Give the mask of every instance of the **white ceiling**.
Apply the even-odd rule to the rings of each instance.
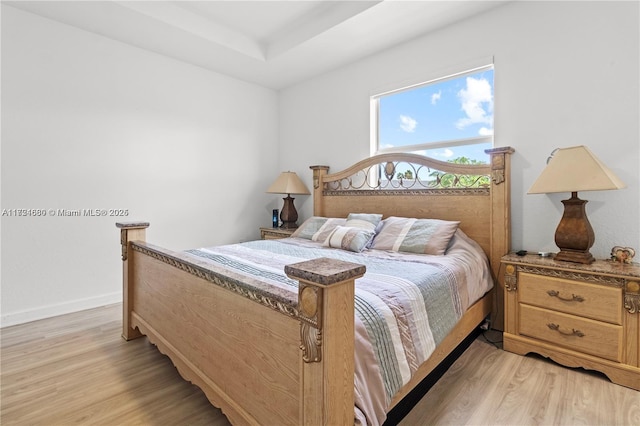
[[[311,0],[263,1],[210,1],[2,1],[14,7],[198,66],[274,89],[283,88],[400,43],[503,4],[505,0],[489,1],[399,1],[395,0],[377,1],[315,1]]]

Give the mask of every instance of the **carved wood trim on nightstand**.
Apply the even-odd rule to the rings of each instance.
[[[517,290],[517,271],[515,266],[508,264],[505,268],[505,289],[510,292]]]
[[[553,269],[523,265],[518,265],[517,267],[518,271],[564,279],[583,281],[619,287],[623,287],[625,282],[623,278],[614,277],[595,274]]]
[[[631,314],[640,314],[640,282],[638,281],[628,280],[624,288],[625,293],[624,300],[624,306],[627,311]]]

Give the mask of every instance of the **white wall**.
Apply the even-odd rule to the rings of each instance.
[[[552,239],[564,208],[559,200],[569,198],[570,194],[526,195],[527,191],[544,167],[548,156],[554,148],[585,144],[628,185],[624,190],[580,193],[581,198],[589,200],[587,212],[597,238],[592,253],[599,258],[607,258],[613,245],[631,246],[640,252],[640,200],[639,59],[639,2],[514,2],[290,88],[280,92],[280,118],[282,160],[290,163],[330,165],[335,172],[369,154],[369,97],[382,91],[424,81],[483,58],[495,57],[495,146],[514,146],[512,182],[512,248],[517,249],[558,251]],[[302,220],[312,214],[312,202],[308,199],[300,210]]]
[[[2,209],[128,209],[128,217],[2,217],[2,326],[121,300],[121,269],[118,220],[150,220],[147,239],[160,246],[181,249],[259,238],[258,227],[270,225],[271,209],[279,207],[281,200],[264,192],[278,172],[277,92],[248,84],[33,15],[2,4]]]
[[[161,246],[179,249],[258,238],[258,226],[270,224],[270,209],[281,207],[282,200],[263,192],[282,168],[296,171],[311,188],[310,164],[328,164],[334,172],[369,154],[369,96],[390,88],[420,82],[482,58],[494,56],[496,69],[496,146],[513,145],[513,248],[554,251],[553,234],[562,212],[561,200],[569,195],[525,195],[528,188],[542,170],[548,154],[556,147],[586,144],[629,185],[626,190],[583,193],[596,235],[594,255],[605,258],[613,245],[628,245],[640,250],[639,57],[639,11],[637,2],[514,2],[277,93],[22,12],[2,3],[2,209],[129,209],[129,220],[149,220],[148,240]],[[1,319],[2,326],[121,300],[120,249],[115,217],[6,217],[2,217]],[[312,214],[311,196],[297,196],[296,203],[302,220]]]

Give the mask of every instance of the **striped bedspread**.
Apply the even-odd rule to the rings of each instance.
[[[253,290],[266,291],[288,301],[297,302],[297,282],[284,275],[284,265],[320,257],[328,257],[366,265],[366,274],[356,281],[355,291],[356,331],[356,423],[379,424],[384,421],[391,398],[411,377],[421,363],[425,361],[454,326],[467,308],[492,287],[492,283],[486,258],[479,247],[459,231],[445,256],[419,255],[372,250],[357,253],[325,247],[305,239],[291,238],[280,240],[263,240],[231,245],[189,250],[190,254],[233,270],[252,279],[247,281]]]

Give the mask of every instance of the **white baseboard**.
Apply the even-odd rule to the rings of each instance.
[[[45,306],[23,311],[4,314],[0,315],[0,328],[21,324],[33,321],[65,314],[112,304],[122,302],[122,292],[116,292],[109,294],[52,305]]]

